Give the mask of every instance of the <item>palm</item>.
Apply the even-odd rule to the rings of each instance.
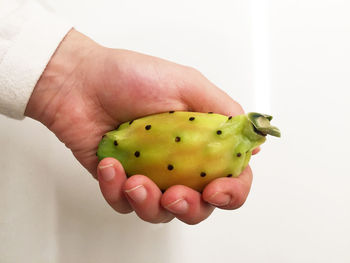
[[[191,107],[182,100],[183,96],[182,92],[186,89],[186,75],[195,74],[194,71],[182,66],[159,59],[127,51],[108,50],[108,55],[101,56],[100,60],[91,62],[89,58],[83,61],[76,69],[72,77],[78,76],[85,81],[81,83],[71,80],[63,87],[70,93],[63,97],[63,101],[57,116],[65,116],[56,120],[51,128],[73,153],[82,165],[95,176],[98,162],[96,155],[97,146],[100,139],[105,132],[113,129],[120,123],[154,113],[172,110],[187,110]],[[68,83],[74,83],[74,88]],[[101,69],[100,65],[105,65]]]

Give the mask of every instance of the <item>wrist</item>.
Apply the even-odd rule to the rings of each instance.
[[[53,122],[58,108],[62,102],[61,96],[64,95],[67,82],[75,82],[74,71],[82,62],[91,51],[98,46],[96,43],[84,35],[73,29],[65,36],[65,37],[56,50],[54,54],[51,58],[35,87],[27,105],[25,112],[25,116],[35,119],[48,126]]]

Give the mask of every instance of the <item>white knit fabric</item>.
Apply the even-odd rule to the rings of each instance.
[[[0,6],[0,88],[0,113],[16,119],[23,119],[26,106],[37,82],[57,47],[64,37],[72,27],[72,25],[46,10],[34,1],[27,1],[21,4]]]

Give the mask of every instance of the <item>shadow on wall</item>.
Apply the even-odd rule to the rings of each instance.
[[[15,121],[0,116],[0,143],[2,151],[0,161],[1,175],[2,181],[0,185],[0,239],[4,243],[0,250],[0,262],[6,262],[15,260],[21,262],[29,258],[36,262],[52,262],[59,263],[82,262],[86,263],[93,262],[124,262],[128,263],[145,262],[145,257],[153,263],[163,263],[166,257],[166,262],[171,263],[171,257],[174,246],[171,240],[179,240],[179,231],[173,231],[179,227],[176,222],[156,225],[144,222],[134,214],[122,215],[117,213],[106,203],[99,189],[97,181],[76,161],[71,152],[52,134],[43,126],[38,123],[28,119],[22,122]],[[22,249],[18,254],[18,247]]]
[[[87,174],[82,168],[78,167],[72,171],[70,166],[70,175],[56,183],[56,224],[57,262],[125,262],[129,263],[138,262],[145,262],[145,257],[149,259],[153,262],[164,262],[164,258],[169,258],[172,253],[173,247],[170,243],[174,238],[172,229],[174,229],[174,223],[156,225],[144,222],[133,213],[126,215],[116,213],[104,200],[99,190],[98,183]]]

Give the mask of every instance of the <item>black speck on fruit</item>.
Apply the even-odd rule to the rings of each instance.
[[[169,111],[170,114],[174,113],[176,111]]]
[[[222,133],[222,131],[221,130],[217,130],[216,134],[217,133],[219,135],[223,134]]]
[[[190,116],[189,121],[194,121],[195,119],[195,117],[191,117]]]
[[[117,146],[118,144],[117,140],[114,140],[114,145]]]
[[[136,156],[134,157],[139,157],[140,156],[140,152],[139,151],[135,151],[134,155]]]
[[[151,129],[151,125],[146,125],[145,128],[146,130],[150,130]]]
[[[180,142],[181,139],[178,135],[175,139],[175,142]]]
[[[174,166],[170,164],[169,164],[167,168],[169,170],[173,170],[174,168]]]
[[[232,174],[228,174],[227,177],[232,177]]]
[[[206,175],[206,173],[205,172],[201,172],[200,175],[201,177],[205,177]]]
[[[237,153],[236,157],[237,155],[237,157],[241,157],[242,154],[241,153]]]

